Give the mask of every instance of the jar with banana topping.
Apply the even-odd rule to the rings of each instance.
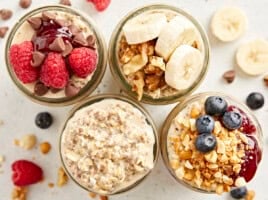
[[[109,62],[112,74],[119,85],[127,94],[138,99],[139,101],[150,104],[170,104],[181,100],[194,91],[205,77],[208,68],[210,53],[209,42],[205,31],[198,21],[185,11],[173,6],[158,4],[153,4],[136,9],[123,18],[116,27],[110,40],[109,49]]]

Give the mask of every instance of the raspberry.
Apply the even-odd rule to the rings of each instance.
[[[104,11],[109,5],[111,1],[112,0],[87,0],[88,2],[92,2],[95,6],[95,8],[99,11]]]
[[[41,82],[43,82],[46,86],[55,88],[59,89],[63,88],[67,85],[69,78],[69,74],[66,67],[65,63],[60,53],[49,53],[47,56],[46,60],[45,60],[43,65],[42,65],[40,77]]]
[[[39,73],[39,69],[31,66],[32,55],[33,51],[33,46],[32,42],[28,41],[26,41],[20,44],[15,44],[11,46],[9,53],[9,58],[14,71],[18,79],[24,83],[31,83],[37,80],[38,78]]]
[[[42,180],[43,176],[43,172],[41,168],[33,162],[25,160],[17,160],[19,161],[15,161],[12,165],[12,172],[13,170],[12,180],[15,186],[25,186],[36,183]]]
[[[84,78],[88,76],[90,74],[96,69],[97,61],[97,55],[95,51],[89,48],[83,47],[79,48],[75,48],[71,53],[69,57],[69,63],[71,68],[75,74],[79,77]]]

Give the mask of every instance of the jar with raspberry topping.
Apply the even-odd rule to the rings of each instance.
[[[60,5],[52,5],[38,8],[31,11],[18,20],[12,29],[7,40],[5,54],[6,65],[9,74],[13,82],[21,92],[35,102],[51,106],[66,106],[77,102],[91,94],[101,81],[105,71],[107,62],[106,49],[106,45],[103,37],[93,20],[86,15],[72,8]]]
[[[240,187],[245,186],[247,182],[251,181],[256,173],[260,162],[262,158],[263,146],[262,142],[263,138],[261,127],[257,119],[247,106],[228,95],[222,93],[212,92],[207,92],[194,95],[187,98],[173,109],[167,117],[162,129],[161,140],[161,151],[164,162],[171,175],[180,183],[192,189],[200,192],[221,194],[229,191],[233,187]]]

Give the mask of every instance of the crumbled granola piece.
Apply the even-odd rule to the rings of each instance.
[[[61,166],[58,170],[58,177],[57,184],[60,188],[61,187],[67,184],[68,180],[68,176],[67,175],[62,167]]]
[[[247,193],[246,198],[245,196],[245,200],[254,200],[255,198],[255,192],[253,190],[249,190]]]
[[[142,98],[144,89],[143,89],[145,84],[144,79],[144,74],[141,72],[139,71],[134,74],[132,89],[133,91],[137,92],[138,98],[138,100],[142,100],[140,99]]]
[[[129,75],[138,71],[144,67],[147,63],[148,62],[148,58],[146,55],[145,57],[140,54],[138,54],[131,58],[129,62],[124,65],[123,66],[123,70],[125,75]]]
[[[11,195],[12,199],[13,200],[25,200],[27,199],[27,195],[28,189],[23,187],[15,187],[13,190]]]
[[[96,193],[90,192],[89,195],[91,198],[95,198],[97,196]]]
[[[158,56],[151,56],[149,59],[149,61],[151,65],[159,68],[163,71],[165,71],[166,66],[163,58]]]

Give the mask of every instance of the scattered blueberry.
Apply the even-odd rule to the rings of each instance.
[[[247,189],[245,186],[243,187],[236,188],[232,190],[231,191],[230,193],[231,195],[234,199],[240,199],[244,198],[247,194]]]
[[[222,116],[227,109],[227,105],[228,107],[226,100],[225,101],[222,97],[216,96],[211,96],[207,98],[205,104],[205,110],[208,115],[217,116]]]
[[[240,128],[242,124],[242,117],[239,113],[232,111],[228,111],[230,112],[225,112],[222,119],[222,122],[226,128],[230,130],[234,130]]]
[[[53,119],[50,113],[46,112],[42,112],[38,114],[37,115],[35,119],[35,123],[38,127],[42,129],[46,129],[50,127],[53,121]]]
[[[197,150],[203,153],[206,153],[211,151],[215,148],[217,143],[216,138],[215,136],[209,133],[204,133],[199,135],[198,134],[198,138],[197,136],[195,143],[195,146]]]
[[[261,108],[264,104],[264,97],[261,93],[255,92],[251,93],[250,93],[247,98],[246,100],[246,104],[249,105],[247,106],[253,110],[255,110]]]
[[[207,115],[204,115],[200,117],[196,120],[196,126],[198,133],[212,133],[212,132],[214,128],[214,120],[211,116]]]

